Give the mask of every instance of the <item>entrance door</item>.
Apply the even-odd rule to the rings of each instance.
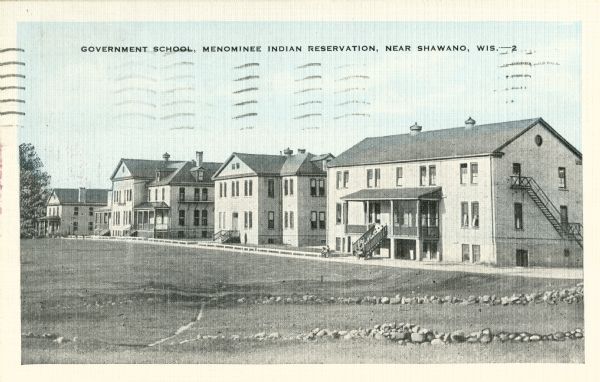
[[[560,209],[560,219],[563,229],[567,229],[568,227],[568,210],[567,206],[562,206],[561,204]]]
[[[231,229],[235,231],[239,230],[238,229],[238,214],[239,213],[235,212],[233,213],[232,214],[232,218]]]
[[[373,202],[369,204],[369,216],[368,221],[371,225],[371,223],[375,223],[379,224],[381,222],[380,219],[380,203],[376,202]]]
[[[520,267],[527,267],[528,265],[528,251],[526,250],[517,250],[516,253],[516,265]]]
[[[513,163],[512,167],[512,171],[514,176],[521,176],[521,164],[519,163]]]

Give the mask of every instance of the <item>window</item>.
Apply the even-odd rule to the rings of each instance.
[[[165,199],[165,188],[163,187],[161,191],[161,192],[162,199],[160,200],[164,201]]]
[[[151,199],[151,191],[149,188],[147,191],[147,201],[150,201]]]
[[[375,176],[375,180],[374,185],[375,187],[379,187],[380,185],[380,169],[376,169],[374,170]]]
[[[275,222],[274,211],[268,211],[268,229],[274,229],[275,227]]]
[[[523,228],[523,227],[522,204],[520,203],[514,203],[514,219],[515,229],[520,230],[524,229]]]
[[[567,187],[566,176],[566,168],[564,167],[558,167],[558,168],[559,188],[564,189],[568,188]]]
[[[225,182],[223,182],[223,196],[226,197],[227,197],[227,183]]]
[[[341,252],[341,238],[337,237],[336,236],[335,243],[335,251],[337,252]]]
[[[288,212],[286,212],[288,211],[284,212],[284,228],[287,229],[288,227]]]
[[[436,183],[436,166],[429,166],[429,185],[435,185]]]
[[[477,202],[472,202],[471,205],[471,209],[472,227],[475,228],[479,228],[479,203]]]
[[[349,171],[344,171],[343,174],[343,188],[348,188],[349,176]]]
[[[240,194],[240,188],[239,181],[236,181],[235,184],[236,192],[236,196],[239,196]]]
[[[158,189],[154,189],[155,193],[154,194],[154,201],[157,201],[158,199]],[[120,197],[119,198],[120,200]]]
[[[319,229],[325,229],[326,227],[325,212],[319,212]]]
[[[193,225],[195,226],[199,226],[200,222],[200,212],[197,208],[195,211],[194,209],[194,218]]]
[[[467,176],[468,170],[467,163],[461,163],[460,166],[460,184],[466,184],[467,180]]]
[[[234,163],[232,163],[231,168],[233,170],[237,169],[236,168],[236,164]]]
[[[295,212],[291,211],[289,213],[289,225],[290,229],[293,229],[294,227],[294,213]]]
[[[89,207],[89,216],[94,216],[94,212],[93,207]]]
[[[208,224],[208,211],[205,209],[204,208],[201,212],[202,222],[202,226],[207,226]]]
[[[207,188],[203,188],[202,191],[202,199],[203,201],[207,201],[208,199],[208,190]]]
[[[292,195],[294,194],[294,183],[293,179],[289,179],[289,194]]]
[[[79,207],[74,207],[73,214],[73,215],[77,216],[79,213]]]
[[[181,187],[180,189],[179,187],[179,200],[181,201],[185,201],[185,188]]]
[[[519,163],[513,163],[512,166],[512,171],[513,175],[517,176],[521,176],[521,164]]]
[[[471,178],[470,180],[471,184],[477,184],[478,182],[478,163],[472,163],[470,164],[471,174]]]
[[[251,180],[249,180],[248,185],[248,196],[252,196],[252,191],[253,181]]]
[[[78,231],[78,222],[73,222],[73,231],[74,233]]]
[[[194,201],[199,201],[200,199],[200,189],[198,188],[194,188]]]
[[[244,212],[244,228],[248,228],[248,212]]]
[[[272,179],[268,179],[267,183],[268,187],[268,197],[273,198],[275,197],[275,193],[274,180]]]
[[[397,167],[396,170],[396,186],[402,186],[403,170],[403,168],[401,167]]]
[[[325,196],[326,191],[325,190],[325,180],[323,179],[319,179],[318,181],[318,185],[319,191],[318,189],[319,196]]]
[[[310,195],[313,196],[317,196],[317,183],[316,179],[312,178],[310,180]]]
[[[88,225],[88,231],[93,231],[93,222],[89,222]]]
[[[248,228],[251,229],[252,227],[252,211],[249,211],[248,214]]]
[[[341,171],[337,171],[336,174],[336,189],[340,189],[342,177],[342,175]]]
[[[465,262],[469,262],[470,260],[470,248],[468,244],[462,244],[462,261]]]
[[[248,180],[245,180],[244,183],[244,196],[248,196]]]
[[[336,206],[336,224],[341,224],[342,222],[342,205],[341,203],[337,203]]]
[[[185,210],[179,210],[179,222],[178,220],[179,226],[184,226],[185,224]]]
[[[422,186],[426,185],[427,169],[427,167],[425,166],[420,166],[420,178],[419,185]]]
[[[203,238],[207,238],[208,232],[207,234],[207,230],[206,232],[205,230],[201,232],[201,237]]]
[[[468,206],[468,202],[461,202],[461,225],[463,228],[469,226],[469,221]]]
[[[311,219],[310,223],[311,229],[317,229],[317,212],[315,211],[311,211]]]
[[[231,197],[235,197],[236,196],[236,192],[235,183],[233,180],[231,183]]]
[[[285,179],[284,182],[284,195],[288,195],[288,179]]]
[[[220,198],[223,197],[223,183],[219,183],[219,196]]]
[[[371,188],[372,187],[373,175],[373,170],[371,169],[367,169],[367,188]]]
[[[479,263],[480,261],[480,245],[472,245],[472,250],[473,262],[475,263]]]

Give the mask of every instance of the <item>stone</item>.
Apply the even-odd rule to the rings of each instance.
[[[52,341],[58,344],[62,344],[62,343],[67,341],[64,337],[60,336],[62,337],[58,337]]]
[[[583,333],[579,332],[576,332],[574,335],[575,338],[583,338]]]
[[[274,333],[270,333],[268,336],[269,339],[277,339],[281,338],[281,337],[280,333],[276,332],[272,332]]]
[[[431,340],[431,345],[444,345],[445,343],[444,341],[438,338]]]
[[[353,339],[354,336],[350,333],[349,333],[343,336],[344,341],[345,340],[349,340]]]
[[[344,336],[348,334],[348,332],[344,330],[342,330],[338,332],[339,336],[343,337]]]
[[[424,335],[420,333],[411,333],[410,337],[411,341],[411,342],[418,343],[422,343],[425,339]]]
[[[239,298],[237,301],[237,303],[245,303],[246,301],[246,299],[242,297],[243,298]]]
[[[323,330],[319,330],[316,334],[316,337],[322,337],[327,335],[328,333],[329,332],[325,329],[321,329]]]
[[[383,304],[389,304],[390,302],[390,298],[386,297],[382,297],[380,301],[382,305]]]
[[[487,336],[491,335],[491,330],[488,328],[486,328],[481,331],[481,335],[489,335]]]
[[[260,333],[256,333],[254,336],[254,338],[262,338],[266,336],[266,332],[258,332]]]
[[[507,297],[502,297],[501,299],[501,303],[504,307],[505,306],[510,304],[510,299]]]
[[[482,343],[486,344],[492,341],[490,335],[486,334],[483,334],[479,340]]]
[[[375,334],[373,338],[377,340],[382,340],[386,338],[380,333],[378,332],[376,333]]]
[[[529,340],[533,342],[536,342],[541,340],[541,336],[536,334],[529,336]]]
[[[390,300],[390,304],[394,305],[399,304],[401,304],[402,300],[401,298],[395,297],[391,299]]]
[[[458,330],[451,333],[450,338],[452,341],[453,342],[463,342],[466,340],[466,336],[464,332],[459,330]]]
[[[553,336],[554,339],[560,341],[565,339],[565,334],[562,332],[555,332]]]
[[[482,296],[481,300],[482,302],[487,304],[488,303],[489,303],[491,299],[489,295],[485,295],[483,296]]]

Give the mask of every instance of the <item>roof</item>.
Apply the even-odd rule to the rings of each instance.
[[[96,204],[107,205],[108,201],[108,192],[111,190],[105,189],[85,189],[85,202],[79,202],[79,188],[54,188],[53,192],[59,200],[60,204]]]
[[[329,162],[329,167],[336,167],[369,164],[399,162],[406,161],[486,155],[497,153],[503,148],[522,134],[539,123],[547,129],[566,145],[574,154],[581,158],[581,153],[564,139],[541,118],[479,125],[469,128],[463,127],[419,132],[415,134],[405,134],[366,138],[341,154],[336,158]]]
[[[140,178],[154,178],[157,169],[176,169],[178,164],[179,165],[186,162],[178,161],[152,160],[122,158],[117,165],[110,178],[112,180],[123,163],[124,163],[133,177]]]
[[[417,187],[415,188],[397,188],[385,189],[373,188],[363,189],[345,196],[340,199],[345,200],[349,200],[353,201],[360,200],[389,200],[393,199],[398,200],[436,199],[442,198],[442,187]]]
[[[314,163],[314,159],[315,155],[306,152],[288,156],[284,155],[255,154],[243,153],[238,153],[234,152],[228,159],[215,173],[214,177],[218,177],[219,174],[235,156],[237,157],[259,176],[280,176],[303,175],[325,175],[325,172],[319,166]]]
[[[166,209],[170,208],[165,202],[161,201],[157,202],[145,202],[139,205],[134,207],[134,209]]]
[[[322,154],[313,156],[310,160],[313,161],[320,161],[325,159],[329,157],[330,157],[334,158],[333,154],[329,153],[325,153],[327,154]]]

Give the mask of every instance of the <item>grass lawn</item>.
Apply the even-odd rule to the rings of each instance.
[[[546,333],[583,327],[583,304],[513,306],[407,305],[253,305],[224,304],[205,308],[202,319],[174,340],[152,348],[143,346],[170,335],[198,315],[202,301],[214,296],[248,296],[310,294],[322,296],[423,295],[429,294],[466,296],[487,294],[506,295],[572,286],[580,280],[559,280],[471,274],[344,264],[197,249],[131,243],[54,240],[25,240],[21,242],[22,333],[57,333],[67,338],[79,337],[76,342],[57,344],[45,339],[22,337],[22,363],[135,363],[166,362],[203,363],[406,362],[584,362],[584,341],[525,344],[454,345],[438,348],[411,345],[403,347],[391,342],[370,340],[302,342],[294,341],[202,340],[179,344],[181,340],[194,338],[198,335],[248,335],[263,331],[294,335],[316,328],[354,329],[386,322],[410,322],[439,331],[491,329]]]

